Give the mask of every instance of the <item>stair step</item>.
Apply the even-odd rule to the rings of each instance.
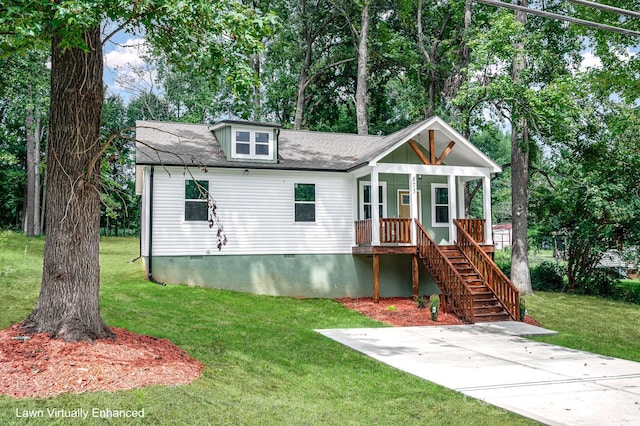
[[[504,311],[501,313],[475,313],[476,322],[485,322],[502,321],[506,321],[510,319],[509,315]]]
[[[486,285],[483,278],[477,273],[475,268],[458,248],[454,246],[448,246],[446,247],[441,247],[442,253],[453,267],[455,271],[464,281],[471,292],[471,297],[473,298],[475,322],[506,321],[512,319],[492,292]],[[428,264],[424,258],[425,265],[429,268]]]
[[[497,305],[499,306],[475,306],[475,310],[476,314],[506,314],[501,306]]]

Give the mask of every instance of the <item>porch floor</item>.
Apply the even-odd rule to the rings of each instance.
[[[384,245],[374,246],[366,246],[356,246],[352,247],[352,254],[361,255],[384,254],[416,254],[417,250],[417,246],[413,245],[391,246]]]

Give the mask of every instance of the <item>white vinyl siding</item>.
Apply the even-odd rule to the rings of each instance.
[[[354,238],[353,211],[354,198],[352,177],[346,173],[281,171],[273,170],[250,170],[247,174],[241,169],[211,169],[207,172],[193,171],[193,179],[209,181],[209,191],[216,203],[218,216],[228,239],[227,245],[219,252],[216,247],[217,240],[215,227],[210,229],[207,222],[189,222],[184,220],[184,186],[185,177],[181,169],[169,167],[170,177],[164,169],[156,168],[154,179],[154,256],[219,254],[224,255],[255,254],[278,254],[351,253]],[[295,222],[294,184],[301,183],[315,184],[315,222]]]

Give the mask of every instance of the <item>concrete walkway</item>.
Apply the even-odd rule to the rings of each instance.
[[[520,336],[542,335],[556,332],[516,322],[434,327],[410,327],[316,330],[321,334],[396,368],[475,398],[546,424],[556,425],[640,425],[640,363],[617,359],[528,340]]]

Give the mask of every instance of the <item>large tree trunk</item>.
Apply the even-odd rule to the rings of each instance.
[[[511,161],[512,207],[512,250],[511,281],[519,289],[521,296],[533,293],[531,283],[528,259],[528,218],[527,214],[528,204],[529,152],[529,145],[527,121],[523,111],[514,103],[512,110],[512,138]],[[519,41],[515,44],[516,52],[513,67],[513,82],[520,85],[522,79],[521,75],[526,66],[523,41]],[[516,11],[516,21],[526,25],[527,19],[526,13]],[[518,0],[518,5],[528,6],[528,0]]]
[[[368,47],[369,11],[370,1],[365,1],[363,8],[361,20],[361,26],[359,34],[358,57],[357,75],[356,96],[356,107],[357,129],[359,135],[366,135],[369,133],[367,112],[367,88],[368,70],[367,66],[368,58]]]
[[[102,73],[103,67],[100,32],[97,26],[84,34],[88,49],[69,48],[63,51],[58,45],[59,37],[53,36],[52,47],[50,130],[47,162],[48,168],[46,238],[42,282],[38,303],[22,326],[31,332],[47,332],[53,337],[69,341],[90,340],[114,336],[101,319],[99,303],[100,270],[99,265],[100,168],[100,129],[103,98]]]

